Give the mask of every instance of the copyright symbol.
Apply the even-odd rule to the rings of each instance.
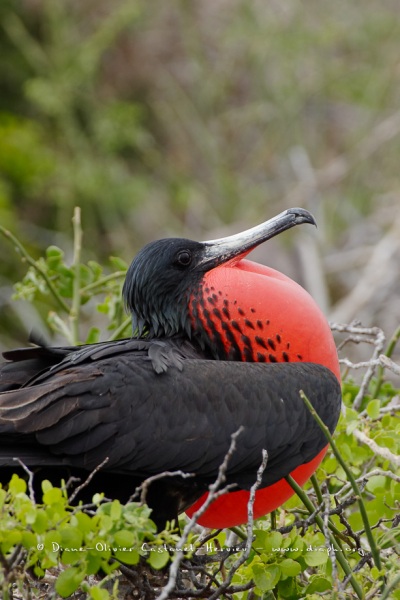
[[[42,550],[44,549],[44,544],[40,543],[38,544],[37,545],[37,550],[41,551]]]

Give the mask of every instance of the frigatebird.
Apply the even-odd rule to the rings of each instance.
[[[280,273],[243,259],[258,244],[297,224],[315,222],[309,212],[298,208],[285,211],[276,217],[241,234],[205,242],[171,238],[150,243],[139,252],[128,269],[123,291],[125,303],[132,316],[133,335],[131,339],[74,347],[32,347],[5,352],[0,377],[0,474],[3,478],[15,469],[15,457],[35,472],[35,480],[56,479],[67,474],[84,477],[105,462],[82,493],[105,492],[106,496],[126,501],[144,480],[169,470],[193,474],[191,478],[176,476],[157,479],[148,487],[146,499],[159,529],[203,496],[214,479],[230,445],[232,434],[242,428],[225,474],[227,483],[247,491],[255,481],[264,448],[268,454],[268,463],[263,475],[256,517],[265,514],[283,502],[279,486],[287,475],[302,469],[301,483],[310,476],[326,451],[326,439],[298,393],[303,390],[330,431],[334,431],[339,416],[341,399],[337,353],[328,324],[310,296],[299,286]],[[246,522],[247,500],[240,490],[222,496],[211,519],[214,528]],[[228,517],[223,505],[230,507]]]

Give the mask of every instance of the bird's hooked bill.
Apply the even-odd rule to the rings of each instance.
[[[209,269],[234,259],[235,258],[241,259],[258,245],[272,238],[280,233],[297,225],[304,223],[312,224],[316,226],[316,222],[311,213],[302,208],[291,208],[270,219],[259,225],[234,235],[209,241],[202,242],[204,248],[203,257],[199,265],[204,268]]]

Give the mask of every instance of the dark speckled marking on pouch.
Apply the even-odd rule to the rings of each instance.
[[[260,336],[255,336],[255,339],[256,343],[265,349],[268,350],[268,347],[263,338],[259,337]]]
[[[229,356],[227,357],[233,360],[240,360],[242,358],[240,349],[238,345],[234,334],[229,326],[229,324],[223,321],[222,324],[222,328],[224,332],[226,339],[230,345]]]
[[[237,331],[242,334],[242,330],[240,326],[237,321],[233,320],[231,322],[231,326]]]
[[[245,359],[246,362],[253,362],[254,360],[252,349],[247,347],[245,347],[243,348],[243,352]]]
[[[220,310],[217,308],[213,308],[213,311],[212,311],[215,316],[221,321],[223,320]]]
[[[229,320],[230,320],[230,313],[227,307],[225,306],[222,308],[222,312],[225,317]]]

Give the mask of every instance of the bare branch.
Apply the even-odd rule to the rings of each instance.
[[[364,364],[367,370],[363,378],[358,392],[353,404],[354,409],[357,410],[360,408],[362,401],[377,367],[381,364],[378,357],[381,355],[385,342],[385,336],[383,330],[377,327],[369,328],[363,327],[358,324],[345,324],[331,323],[331,329],[343,333],[348,333],[357,336],[356,339],[349,339],[358,343],[363,342],[372,344],[374,348],[371,359]],[[351,368],[359,368],[352,363],[346,361],[347,366]]]
[[[209,599],[210,600],[218,600],[221,596],[229,587],[235,574],[241,565],[249,558],[251,550],[253,539],[254,514],[253,509],[254,509],[255,495],[256,491],[262,483],[262,476],[267,466],[268,458],[268,453],[264,448],[262,451],[262,461],[257,473],[257,477],[255,482],[251,488],[247,508],[248,517],[247,528],[247,540],[245,549],[243,553],[235,562],[231,568],[226,579]]]
[[[378,445],[375,441],[370,438],[364,433],[358,430],[354,430],[353,433],[356,438],[361,442],[368,446],[374,453],[391,462],[394,466],[400,467],[400,455],[395,455],[388,449]]]
[[[332,569],[332,575],[333,589],[342,592],[341,584],[338,575],[337,563],[334,549],[331,545],[329,527],[329,520],[331,504],[330,503],[330,497],[328,489],[325,483],[323,494],[324,502],[323,525],[323,531],[325,539],[325,545],[327,549],[328,555],[331,561]]]
[[[360,483],[365,482],[372,477],[377,476],[382,476],[390,478],[399,483],[400,483],[400,477],[390,471],[386,471],[381,469],[374,469],[374,470],[364,474],[356,480],[357,484],[362,484]],[[351,489],[351,483],[346,483],[341,489],[339,493],[343,496],[347,493],[347,491]]]
[[[110,458],[106,457],[89,475],[85,481],[80,485],[76,488],[69,498],[69,502],[72,503],[80,492],[83,489],[88,486],[88,485],[96,474],[97,473],[106,465]]]
[[[218,475],[215,481],[210,487],[208,497],[200,508],[195,512],[190,520],[186,525],[177,546],[180,547],[184,546],[190,533],[200,517],[207,509],[214,500],[231,489],[236,485],[228,485],[221,489],[219,489],[221,485],[226,479],[226,473],[229,462],[236,449],[236,440],[243,430],[241,426],[236,432],[231,435],[231,441],[230,446],[218,471]],[[168,582],[163,588],[157,600],[167,600],[175,586],[178,574],[179,566],[184,557],[183,552],[176,552],[175,556],[171,564]]]
[[[34,473],[18,458],[14,457],[14,461],[18,462],[22,468],[28,475],[28,483],[29,497],[34,505],[35,503],[36,505],[35,496],[35,495],[33,487],[33,483]]]
[[[143,481],[141,485],[136,488],[135,491],[129,499],[128,502],[132,502],[140,493],[140,501],[143,505],[146,501],[146,498],[149,486],[155,481],[162,479],[166,477],[173,477],[178,476],[184,478],[188,478],[196,476],[194,473],[186,473],[180,470],[176,471],[165,471],[156,475],[149,477]]]
[[[395,374],[400,375],[400,366],[398,365],[387,356],[383,354],[382,353],[379,357],[379,359],[380,363],[386,368],[392,370]]]

